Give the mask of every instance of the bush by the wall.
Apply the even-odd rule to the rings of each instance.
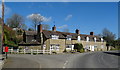
[[[78,52],[84,52],[84,49],[82,44],[81,43],[78,43],[74,44],[74,49]]]

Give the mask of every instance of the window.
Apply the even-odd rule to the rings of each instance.
[[[79,37],[78,35],[78,41],[82,40],[81,39],[80,35]]]
[[[67,40],[71,40],[71,38],[67,38]]]
[[[101,45],[101,49],[105,48],[104,47],[104,45]]]
[[[55,50],[59,51],[59,44],[53,44],[50,46],[50,50]]]
[[[86,41],[89,42],[89,37],[86,37]]]
[[[67,36],[67,40],[71,40],[72,36],[68,35]]]
[[[74,50],[74,45],[70,44],[68,44],[67,46],[66,44],[66,49],[73,50]]]
[[[52,35],[52,39],[58,39],[60,37],[56,35]]]
[[[70,45],[66,45],[66,48],[72,48],[72,45],[68,44]]]
[[[87,46],[84,48],[89,50],[90,49],[89,45],[85,45]]]
[[[97,48],[97,45],[95,45],[94,48]]]
[[[94,37],[94,41],[95,43],[97,39],[95,38],[97,37]]]

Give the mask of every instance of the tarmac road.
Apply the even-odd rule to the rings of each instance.
[[[45,55],[41,55],[43,54],[38,55],[22,54],[9,54],[6,63],[5,63],[3,68],[118,68],[118,58],[120,55],[118,52],[119,51],[108,51],[110,52],[106,51],[108,52],[94,52],[84,53],[68,54],[61,54]]]
[[[94,53],[84,53],[80,55],[74,55],[74,57],[73,57],[69,60],[67,61],[70,61],[66,64],[65,68],[118,68],[118,55],[114,55],[113,53],[119,54],[116,52],[110,52],[112,53],[106,52],[96,52]]]

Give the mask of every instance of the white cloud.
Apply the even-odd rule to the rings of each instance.
[[[67,28],[69,26],[67,25],[63,25],[58,27],[60,29]]]
[[[43,17],[44,22],[48,22],[52,20],[52,17],[47,17],[49,18]]]
[[[37,19],[39,21],[48,22],[52,20],[52,17],[45,17],[40,14],[31,14],[27,16],[27,18],[32,19]]]
[[[65,21],[68,21],[71,17],[72,19],[72,15],[71,14],[69,15],[65,18]]]

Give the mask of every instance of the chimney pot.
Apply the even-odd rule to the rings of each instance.
[[[94,32],[90,32],[90,35],[94,35]]]
[[[80,30],[76,29],[76,33],[79,34],[80,34]]]
[[[42,31],[42,24],[39,24],[38,27],[38,33],[41,33]]]
[[[56,27],[55,24],[52,28],[52,31],[56,31]]]

